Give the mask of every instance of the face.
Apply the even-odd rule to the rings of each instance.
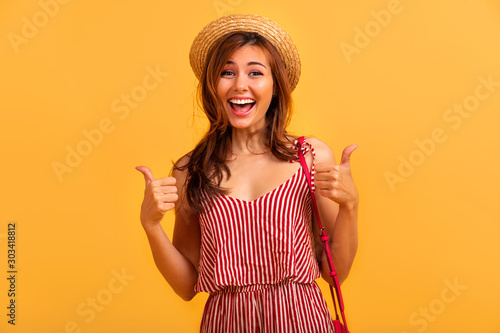
[[[265,126],[265,116],[271,102],[273,93],[273,78],[268,59],[264,51],[260,47],[251,45],[245,45],[235,51],[222,69],[217,88],[217,93],[223,104],[231,126],[235,129],[246,129],[250,131],[254,131]]]

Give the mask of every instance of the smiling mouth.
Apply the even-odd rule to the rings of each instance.
[[[229,103],[233,112],[237,115],[242,116],[249,114],[253,108],[256,103],[254,100],[249,99],[247,100],[238,101],[234,100],[229,100]]]

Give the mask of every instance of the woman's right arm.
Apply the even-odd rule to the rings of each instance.
[[[191,210],[184,199],[183,186],[185,179],[185,172],[174,170],[173,177],[167,177],[154,179],[150,170],[146,167],[136,167],[139,171],[143,173],[146,181],[146,186],[144,198],[141,208],[141,222],[146,233],[152,252],[155,264],[165,279],[173,289],[183,300],[190,301],[196,294],[194,287],[198,278],[198,270],[201,236],[197,214]],[[168,238],[160,223],[166,211],[175,208],[175,221],[173,241]],[[178,198],[182,198],[180,203],[176,204]]]

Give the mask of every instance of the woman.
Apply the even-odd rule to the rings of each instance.
[[[192,45],[190,55],[191,64],[198,79],[201,104],[210,122],[210,128],[198,145],[175,164],[172,176],[155,179],[147,166],[137,167],[144,175],[147,184],[141,210],[141,221],[147,235],[157,267],[176,293],[188,302],[201,291],[209,293],[201,324],[201,332],[333,332],[332,318],[321,292],[315,281],[320,276],[332,283],[320,240],[318,226],[311,213],[311,199],[306,179],[297,158],[298,148],[304,153],[314,181],[320,217],[331,241],[329,245],[340,283],[346,279],[357,249],[358,194],[350,173],[350,155],[357,146],[349,146],[344,150],[340,164],[336,164],[332,150],[317,138],[307,137],[301,146],[296,137],[286,132],[291,110],[291,93],[300,77],[300,60],[295,45],[286,32],[273,21],[256,15],[226,15],[207,25],[198,35]],[[159,224],[165,212],[175,208],[175,225],[172,243]]]

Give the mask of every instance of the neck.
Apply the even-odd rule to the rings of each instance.
[[[268,149],[264,143],[265,132],[261,132],[255,135],[251,136],[251,132],[246,129],[240,129],[232,128],[232,150],[233,154],[237,155],[254,154],[260,154],[266,152]]]

